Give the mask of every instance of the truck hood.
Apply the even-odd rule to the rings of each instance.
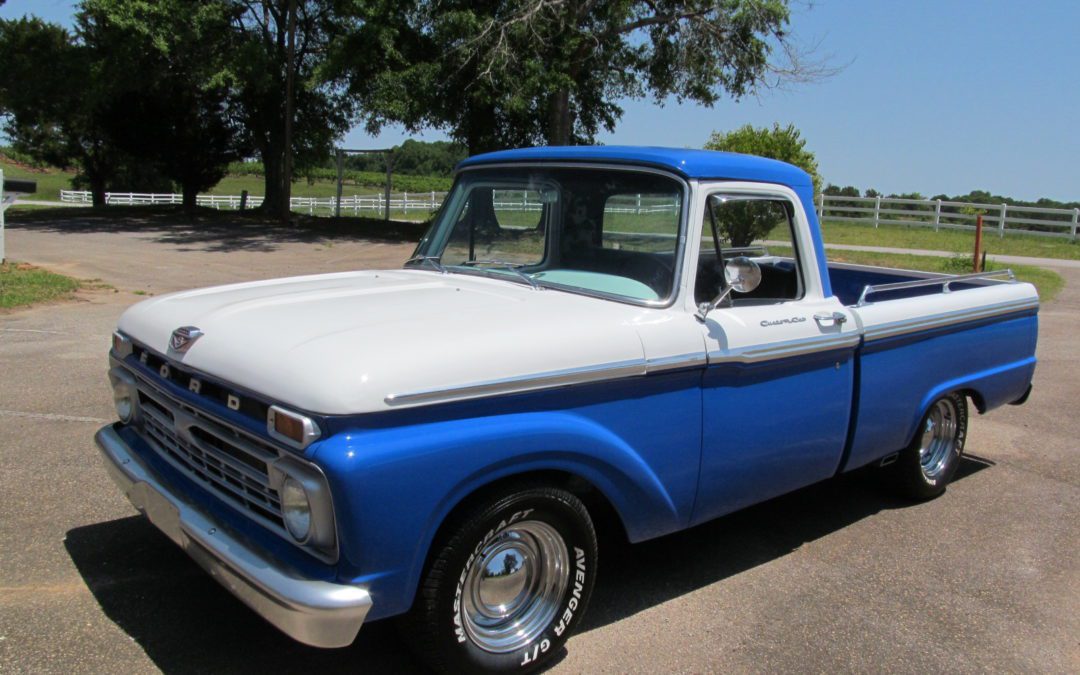
[[[254,282],[175,293],[147,300],[128,309],[120,318],[118,330],[180,364],[292,407],[319,414],[356,414],[515,390],[515,381],[522,380],[521,390],[565,381],[568,373],[600,376],[644,374],[646,357],[635,325],[655,317],[658,311],[549,289],[538,290],[506,280],[420,270],[395,270],[341,273]],[[173,330],[192,325],[204,332],[183,354],[168,347]]]

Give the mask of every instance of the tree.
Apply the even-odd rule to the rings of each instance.
[[[98,56],[101,70],[120,80],[125,72],[140,85],[114,92],[113,108],[124,112],[108,119],[107,130],[115,147],[140,156],[181,187],[185,211],[195,211],[197,194],[214,186],[224,177],[229,163],[245,155],[245,134],[225,83],[221,81],[221,56],[229,52],[233,38],[227,6],[219,2],[193,3],[187,0],[160,0],[152,4],[140,0],[84,0],[77,20],[85,44]],[[138,72],[131,72],[131,64],[137,64]]]
[[[107,184],[124,158],[106,140],[105,123],[108,118],[108,97],[103,90],[101,73],[93,68],[90,51],[63,27],[37,19],[25,17],[17,20],[0,21],[0,62],[5,76],[0,80],[0,110],[4,115],[4,131],[15,149],[45,163],[60,166],[76,165],[92,192],[94,205],[104,205]]]
[[[280,214],[286,212],[292,177],[286,173],[287,161],[291,157],[293,168],[300,171],[327,159],[336,139],[348,130],[355,102],[324,67],[332,42],[346,31],[355,32],[364,3],[352,3],[355,7],[342,9],[347,3],[334,0],[306,0],[296,4],[295,23],[296,44],[292,70],[295,86],[291,141],[287,147],[285,134],[288,64],[289,0],[215,0],[226,5],[234,37],[230,52],[222,55],[221,81],[229,84],[231,95],[252,144],[264,165],[265,196],[262,208]]]
[[[387,2],[378,19],[363,27],[363,38],[354,36],[348,43],[356,46],[392,43],[394,48],[384,51],[380,78],[355,75],[371,63],[361,50],[341,50],[354,55],[338,65],[352,71],[349,88],[365,103],[363,115],[372,131],[389,119],[413,128],[432,126],[445,128],[472,153],[509,146],[545,143],[553,145],[591,142],[601,129],[613,130],[622,113],[618,100],[651,96],[661,103],[669,97],[712,105],[723,96],[741,97],[764,86],[827,74],[826,69],[805,63],[785,30],[789,19],[788,0],[651,0],[639,1],[617,0],[419,0],[416,9]],[[373,40],[371,24],[381,27]]]
[[[806,142],[793,124],[783,128],[776,122],[772,128],[756,128],[749,124],[727,133],[713,132],[704,149],[734,152],[771,158],[790,163],[806,171],[812,178],[815,194],[820,192],[821,179],[818,173],[816,159],[813,153],[805,148]],[[764,237],[777,224],[770,210],[757,208],[750,202],[742,204],[735,203],[717,213],[732,245],[737,247],[748,246],[755,240]],[[855,197],[859,192],[853,188]]]

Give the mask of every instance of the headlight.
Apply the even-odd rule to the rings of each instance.
[[[284,521],[289,534],[300,543],[305,543],[311,531],[311,504],[306,490],[299,481],[291,477],[286,477],[282,485],[281,498],[281,503]]]
[[[120,421],[127,424],[137,421],[138,415],[137,389],[134,377],[122,367],[115,367],[110,370],[109,375],[113,388],[113,395],[115,408]]]
[[[134,404],[130,396],[126,393],[115,392],[114,397],[115,407],[120,421],[126,424],[131,422],[134,417]]]

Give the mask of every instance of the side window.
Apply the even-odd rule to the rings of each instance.
[[[607,197],[604,205],[601,244],[602,248],[641,252],[674,254],[677,247],[681,205],[681,196],[678,192],[658,193],[614,194]]]
[[[537,191],[527,190],[504,190],[482,185],[473,188],[450,235],[442,256],[442,263],[449,265],[458,265],[473,261],[494,260],[531,266],[543,262],[545,255],[546,218],[549,212]]]
[[[731,295],[733,305],[770,304],[800,299],[804,292],[797,252],[790,242],[794,241],[794,206],[785,199],[733,194],[716,194],[709,197],[704,218],[695,287],[695,299],[698,303],[711,301],[724,289],[724,264],[733,257],[744,256],[756,262],[762,270],[762,282],[754,291],[744,294],[735,293]]]

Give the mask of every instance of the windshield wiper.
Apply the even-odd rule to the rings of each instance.
[[[494,267],[512,272],[524,280],[535,290],[541,290],[540,284],[529,275],[520,269],[525,264],[508,262],[496,260],[469,260],[460,264],[463,266],[470,267],[475,266]]]
[[[404,265],[408,265],[415,262],[426,263],[433,267],[437,271],[443,274],[447,274],[448,272],[447,268],[441,263],[439,256],[416,255],[405,261]]]

